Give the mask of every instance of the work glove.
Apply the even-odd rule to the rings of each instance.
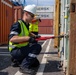
[[[57,37],[53,36],[52,39],[55,39]]]
[[[40,35],[36,35],[35,37],[36,39],[42,37]]]
[[[33,43],[37,42],[35,38],[36,37],[30,37],[29,42],[29,43]]]

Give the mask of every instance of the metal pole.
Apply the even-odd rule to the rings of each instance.
[[[67,65],[67,62],[66,54],[67,46],[66,47],[67,43],[66,45],[67,40],[65,36],[64,37],[64,67],[63,65],[64,69],[63,67],[65,73]],[[68,3],[67,0],[65,0],[65,14],[64,19],[65,17],[65,23],[64,28],[65,26],[64,33],[65,35],[67,32],[67,14],[68,10],[67,7]]]

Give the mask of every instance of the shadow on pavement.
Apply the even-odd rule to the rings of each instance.
[[[8,72],[0,72],[0,75],[8,75]]]
[[[59,61],[53,60],[54,61],[50,60],[46,63],[46,64],[44,72],[58,72],[62,70],[58,68]]]
[[[0,56],[0,70],[2,70],[6,68],[11,65],[11,57],[9,56]],[[1,75],[1,74],[0,73],[0,75]],[[4,74],[3,73],[3,75],[4,75]]]

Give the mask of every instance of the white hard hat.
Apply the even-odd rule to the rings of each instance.
[[[29,5],[25,6],[23,10],[29,12],[33,14],[36,14],[36,5],[32,4],[34,5]]]

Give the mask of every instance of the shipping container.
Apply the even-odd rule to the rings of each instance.
[[[53,27],[49,26],[40,26],[39,29],[39,34],[53,34]]]
[[[39,33],[42,34],[40,33],[48,34],[52,34],[53,32],[53,13],[49,13],[50,17],[48,16],[46,19],[46,14],[48,13],[44,13],[44,15],[39,18],[41,18],[41,22],[39,24]],[[18,21],[17,20],[22,18],[22,7],[20,6],[14,6],[14,22]],[[43,14],[41,13],[40,13],[38,14]],[[44,30],[43,31],[43,29],[44,29]]]
[[[76,0],[71,0],[70,8],[71,6],[70,11],[70,39],[69,37],[70,41],[68,42],[70,42],[69,49],[70,49],[69,60],[69,74],[67,75],[76,75]]]
[[[50,5],[52,6],[37,6],[37,11],[35,11],[39,13],[40,12],[44,12],[42,13],[47,12],[54,12],[54,5]]]
[[[53,19],[41,19],[41,22],[39,24],[39,33],[42,34],[53,34]]]
[[[54,19],[54,12],[37,12],[37,15],[42,19]]]
[[[62,65],[63,69],[63,70],[65,74],[66,75],[76,75],[76,25],[75,27],[76,23],[76,0],[62,0],[60,1],[56,0],[58,1],[57,4],[61,3],[60,6],[60,13],[57,13],[57,11],[55,17],[59,16],[61,18],[59,19],[55,19],[59,21],[60,28],[60,33],[64,32],[62,33],[65,35],[64,38],[60,39],[60,47],[59,45],[60,53],[61,60],[63,67]],[[55,25],[58,27],[59,27],[59,26]],[[55,23],[57,24],[56,21]],[[65,9],[65,13],[64,11]],[[58,8],[59,10],[59,7]]]
[[[41,19],[41,22],[39,23],[39,27],[42,26],[48,26],[46,27],[51,26],[52,28],[53,24],[53,19]]]
[[[48,34],[52,34],[53,32],[53,12],[52,12],[48,14],[51,16],[49,18],[49,15],[46,19],[46,14],[48,13],[44,13],[44,15],[40,17],[42,21],[41,22],[40,24],[39,22],[39,33],[42,34],[40,33]],[[14,22],[18,21],[17,20],[22,18],[22,6],[14,6],[14,10],[13,8],[14,12]],[[42,14],[41,12],[40,14]],[[44,30],[43,31],[43,29],[44,29]]]
[[[14,6],[14,10],[13,8],[14,12],[14,22],[18,21],[17,20],[22,18],[22,6]]]
[[[12,6],[12,4],[7,0],[2,0],[1,2],[0,0],[1,13],[0,11],[1,15],[0,15],[2,18],[0,20],[1,21],[0,28],[0,36],[1,36],[0,40],[0,44],[4,44],[7,43],[8,39],[8,36],[10,28],[13,22],[16,22],[17,20],[22,18],[22,6]],[[46,13],[43,13],[43,14],[39,12],[38,11],[38,15],[42,16],[41,17],[41,21],[42,20],[40,24],[39,25],[39,33],[42,34],[52,34],[53,32],[53,6],[51,7],[45,7],[47,8],[43,7],[42,8],[40,6],[41,9],[44,8],[44,9],[40,11],[44,11],[46,8]],[[50,11],[50,8],[52,8],[52,11]],[[6,24],[6,29],[5,27]]]
[[[53,19],[41,19],[41,23],[39,23],[39,33],[42,34],[53,34]]]
[[[59,26],[60,31],[59,29],[59,35],[62,34],[66,34],[64,35],[68,34],[69,29],[70,25],[69,23],[70,21],[69,17],[70,19],[70,14],[68,10],[69,8],[70,10],[70,6],[68,5],[70,5],[70,1],[68,0],[61,0],[61,5],[59,7],[60,11],[59,14],[58,14],[60,19],[58,20],[59,22],[60,28]],[[68,62],[69,58],[69,38],[64,36],[64,38],[63,38],[58,41],[59,43],[58,47],[59,45],[59,51],[61,59],[61,61],[63,65],[63,70],[67,75],[68,64],[69,60]],[[63,10],[64,8],[65,12]],[[66,6],[67,4],[67,8]],[[59,3],[60,3],[60,2],[59,1]],[[57,16],[57,15],[56,14],[56,16]]]
[[[13,7],[11,2],[7,0],[0,0],[0,11],[1,9],[0,14],[0,45],[3,44],[8,43],[8,36],[10,29],[11,26],[13,22]]]
[[[37,6],[37,11],[36,12],[38,13],[36,13],[39,17],[40,15],[41,22],[39,24],[39,33],[42,34],[53,34],[53,26],[54,12],[54,5],[52,6]]]

